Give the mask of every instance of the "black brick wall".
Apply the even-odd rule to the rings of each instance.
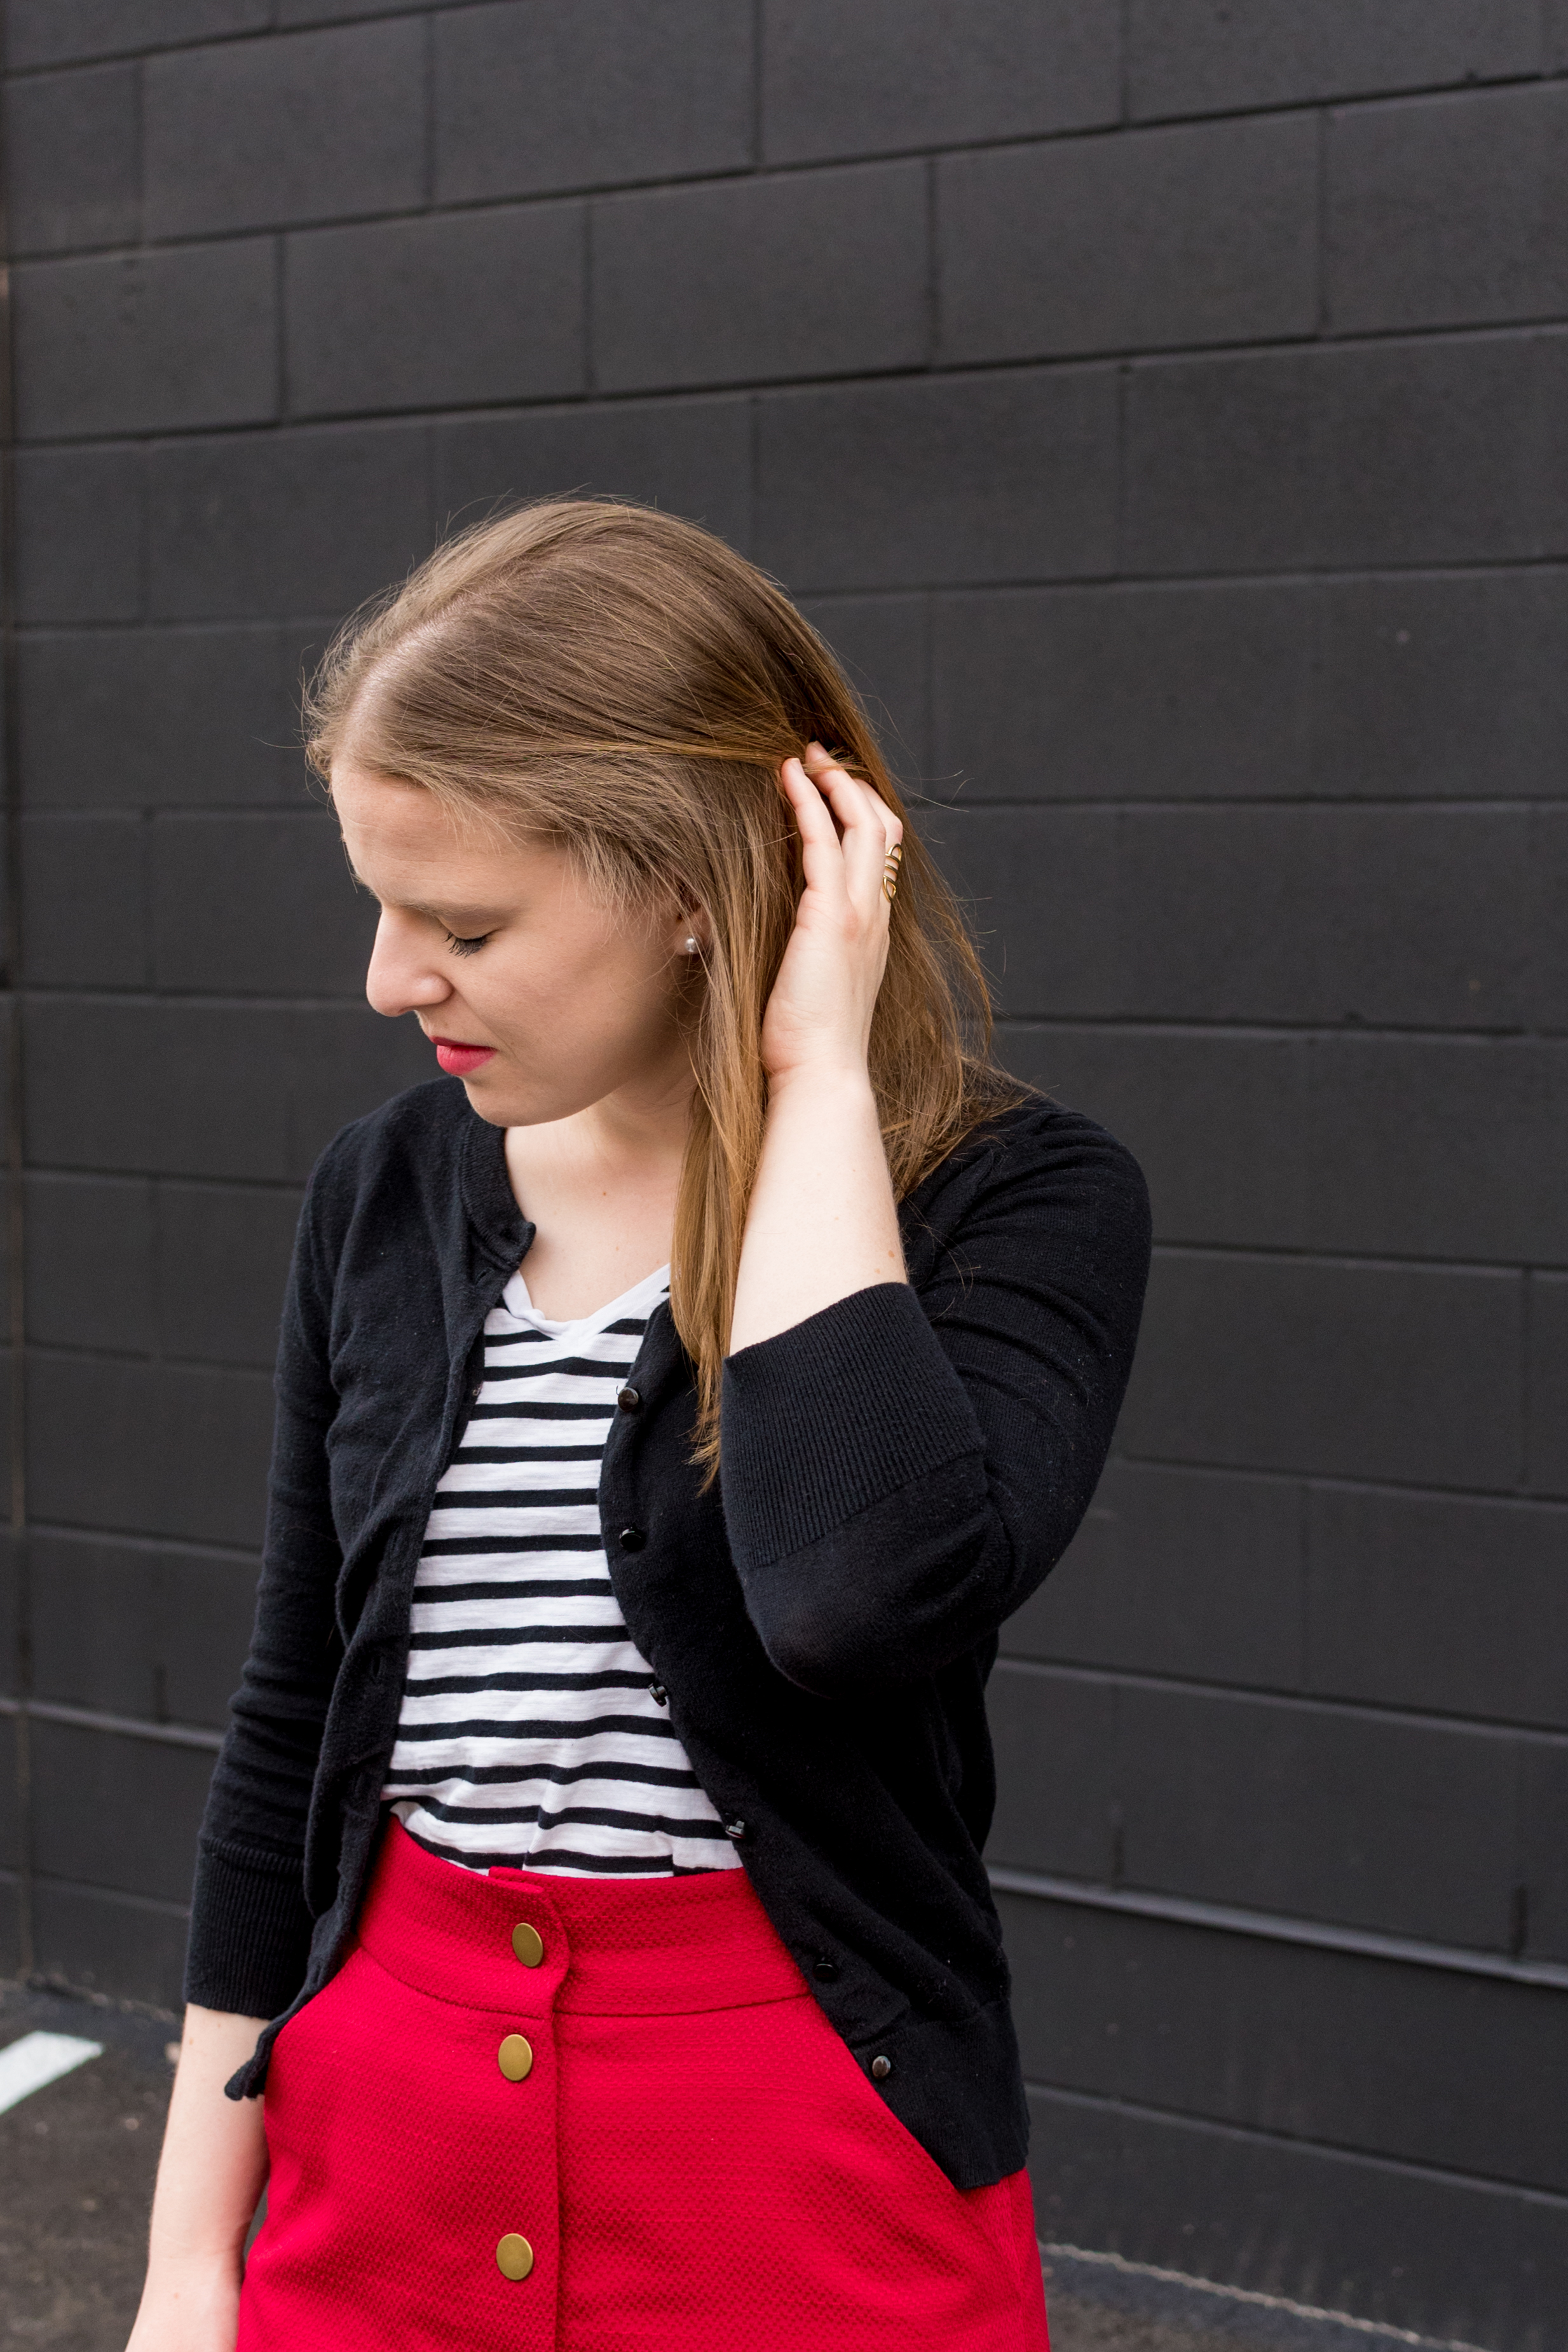
[[[174,1997],[193,1823],[246,1634],[268,1430],[271,1332],[300,1183],[333,1129],[424,1069],[420,1043],[359,1001],[368,927],[290,743],[298,673],[343,611],[497,499],[582,488],[644,497],[703,520],[787,581],[861,679],[987,938],[1012,1065],[1121,1131],[1149,1170],[1161,1250],[1120,1453],[1073,1555],[1009,1628],[994,1697],[1004,1788],[993,1850],[1017,1971],[1044,2234],[1516,2352],[1548,2352],[1568,2305],[1568,2176],[1560,2112],[1568,1999],[1568,5],[1552,0],[7,0],[5,101],[15,425],[6,545],[9,989],[11,1525],[0,1555],[0,1970],[32,1968],[146,2000]]]

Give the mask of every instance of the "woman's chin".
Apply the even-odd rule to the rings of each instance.
[[[473,1111],[487,1123],[504,1128],[537,1126],[559,1122],[584,1107],[575,1092],[551,1092],[519,1082],[516,1074],[494,1063],[461,1080]]]

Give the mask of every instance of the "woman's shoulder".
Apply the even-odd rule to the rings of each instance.
[[[1059,1233],[1070,1226],[1092,1230],[1103,1239],[1116,1234],[1131,1255],[1146,1259],[1150,1235],[1149,1199],[1142,1169],[1128,1148],[1092,1118],[1020,1084],[1013,1098],[982,1117],[914,1192],[906,1206],[921,1223],[949,1236],[959,1227],[1048,1220]]]
[[[1019,1082],[1014,1095],[996,1109],[983,1114],[919,1188],[939,1188],[959,1177],[1011,1185],[1046,1175],[1058,1178],[1077,1173],[1096,1189],[1147,1195],[1139,1164],[1126,1146],[1094,1119]]]

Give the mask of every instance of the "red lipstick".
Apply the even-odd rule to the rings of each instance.
[[[435,1050],[438,1062],[444,1072],[462,1077],[473,1074],[494,1057],[497,1049],[471,1045],[434,1035],[430,1040]]]

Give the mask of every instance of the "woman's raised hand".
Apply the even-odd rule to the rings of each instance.
[[[818,742],[781,766],[780,783],[793,811],[802,844],[805,886],[762,1024],[761,1056],[769,1084],[766,1126],[740,1257],[730,1341],[731,1352],[778,1335],[864,1287],[906,1281],[900,1230],[867,1059],[873,1015],[887,958],[890,919],[901,854],[901,822],[871,787],[851,776]]]
[[[762,1063],[773,1085],[810,1069],[828,1076],[865,1075],[873,1013],[887,958],[890,918],[903,832],[901,822],[874,791],[835,763],[822,745],[812,741],[802,757],[787,759],[779,780],[795,816],[802,845],[805,884],[795,925],[767,1006],[761,1032]]]

